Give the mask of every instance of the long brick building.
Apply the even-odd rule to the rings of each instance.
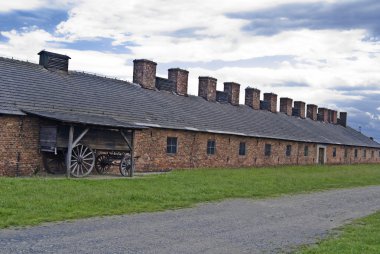
[[[244,104],[239,103],[240,85],[234,82],[224,82],[224,91],[216,91],[217,79],[210,77],[199,77],[198,96],[188,95],[188,71],[177,68],[169,69],[167,78],[156,76],[156,63],[148,60],[134,60],[133,83],[69,70],[69,57],[41,50],[39,64],[4,58],[0,58],[0,175],[29,175],[44,169],[43,156],[55,159],[57,155],[65,163],[80,151],[73,150],[79,143],[88,144],[97,159],[103,151],[123,150],[117,140],[126,140],[125,150],[132,154],[135,171],[151,171],[178,168],[217,167],[252,167],[268,165],[301,164],[323,164],[380,163],[380,143],[347,126],[347,113],[324,108],[287,98],[279,98],[275,93],[264,93],[261,100],[261,90],[246,87]],[[74,164],[68,169],[80,176],[79,157],[68,161]],[[112,142],[103,141],[112,136]],[[91,155],[90,165],[94,165]],[[44,137],[54,137],[48,140]]]

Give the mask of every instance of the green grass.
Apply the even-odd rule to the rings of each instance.
[[[212,201],[230,198],[261,198],[279,195],[330,189],[380,184],[380,165],[352,165],[350,166],[289,166],[285,167],[252,169],[178,170],[167,174],[139,177],[132,179],[84,179],[76,180],[72,179],[36,178],[0,178],[0,228],[15,226],[34,225],[44,222],[108,215],[156,211],[186,207],[201,202]]]
[[[337,237],[333,237],[329,239],[323,241],[316,245],[309,247],[307,247],[297,253],[302,254],[341,254],[345,253],[350,254],[364,254],[362,253],[371,254],[380,254],[380,212],[377,213],[362,219],[360,219],[349,225],[342,228],[342,232]]]

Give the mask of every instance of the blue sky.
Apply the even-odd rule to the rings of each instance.
[[[187,68],[190,72],[189,89],[190,94],[197,94],[197,79],[201,74],[218,78],[218,89],[222,89],[223,82],[234,81],[241,84],[241,103],[243,103],[244,88],[248,86],[259,88],[263,92],[274,92],[280,97],[288,97],[308,103],[348,112],[349,125],[380,141],[380,1],[374,0],[264,0],[260,1],[242,0],[229,1],[205,0],[184,1],[164,0],[129,1],[117,0],[16,0],[0,2],[0,55],[34,62],[38,61],[37,54],[42,48],[71,56],[70,69],[92,72],[128,80],[132,80],[132,59],[145,58],[158,62],[158,75],[166,77],[168,68],[175,67]]]

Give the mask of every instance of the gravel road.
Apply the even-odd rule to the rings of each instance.
[[[329,191],[276,198],[264,200],[251,200],[247,199],[229,200],[223,202],[202,204],[193,208],[171,211],[79,220],[72,222],[55,223],[23,229],[12,229],[0,230],[0,253],[158,253],[266,253],[289,252],[299,245],[313,243],[319,239],[327,236],[331,230],[347,223],[356,218],[365,216],[380,210],[380,186]]]

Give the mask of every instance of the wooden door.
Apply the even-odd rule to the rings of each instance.
[[[319,154],[318,163],[320,164],[324,164],[325,160],[325,148],[321,148],[320,146],[319,150]]]

